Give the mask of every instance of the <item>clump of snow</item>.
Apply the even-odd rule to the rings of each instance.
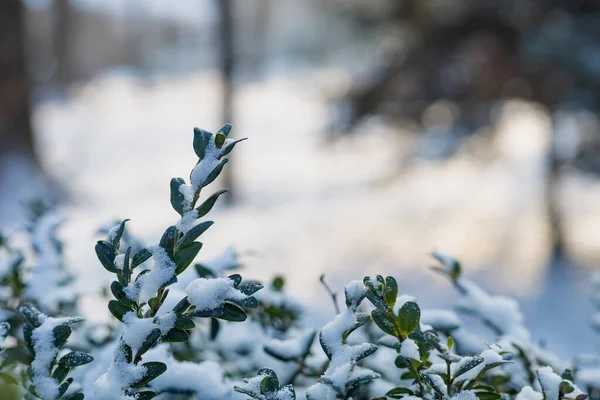
[[[551,367],[546,366],[540,368],[536,371],[540,385],[545,395],[546,400],[559,400],[559,387],[562,382],[562,378],[558,374],[554,373]]]
[[[367,292],[367,289],[362,280],[353,280],[346,286],[345,291],[346,297],[350,303],[353,303],[364,297]]]
[[[529,386],[524,386],[518,394],[516,398],[516,400],[542,400],[543,398],[543,394],[536,391]]]
[[[113,262],[114,262],[116,268],[122,270],[123,270],[124,266],[125,254],[117,254],[115,257]]]
[[[116,239],[118,230],[119,230],[121,223],[117,223],[117,224],[110,228],[108,232],[106,241],[110,243],[111,243]]]
[[[77,293],[74,286],[70,284],[72,278],[64,267],[60,247],[55,237],[56,231],[65,220],[56,213],[46,213],[37,219],[32,227],[31,236],[32,244],[36,253],[37,265],[30,271],[25,290],[26,297],[43,305],[47,310],[56,311],[61,304],[69,304],[75,301]]]
[[[600,388],[600,367],[595,368],[583,368],[578,372],[577,376],[577,380],[583,387],[588,386],[586,387]]]
[[[435,329],[445,331],[449,331],[457,329],[461,324],[459,316],[454,312],[450,310],[436,309],[423,309],[421,312],[421,323],[431,325]]]
[[[531,336],[529,331],[524,327],[524,317],[520,310],[518,302],[514,299],[502,296],[494,296],[490,295],[474,283],[465,279],[460,279],[457,283],[463,295],[460,306],[469,311],[476,314],[497,330],[499,334],[508,335],[521,340],[529,341]]]
[[[464,390],[457,393],[450,398],[452,400],[477,400],[477,397],[474,391],[468,390]]]
[[[150,384],[151,389],[159,392],[187,392],[194,393],[197,399],[208,400],[227,400],[239,398],[233,390],[233,385],[226,379],[225,372],[219,363],[212,361],[205,361],[198,363],[184,361],[182,362],[175,360],[169,346],[165,344],[161,344],[148,352],[145,359],[149,361],[157,361],[164,362],[167,366],[167,371],[152,381]]]
[[[191,209],[193,200],[195,193],[194,189],[191,185],[183,184],[179,186],[179,191],[184,197],[183,209],[187,211]]]
[[[190,283],[185,290],[189,303],[195,306],[198,311],[213,310],[221,307],[227,301],[239,301],[244,300],[247,296],[234,287],[234,281],[228,278],[218,278],[212,279],[198,278]]]
[[[114,359],[107,372],[98,378],[94,386],[94,400],[135,400],[136,396],[129,396],[125,394],[126,390],[144,377],[147,371],[145,367],[141,365],[130,364],[127,361],[124,344],[122,341],[115,350]]]
[[[489,349],[484,351],[479,355],[485,360],[475,367],[456,378],[456,382],[475,379],[484,368],[488,365],[499,362],[503,361],[502,357],[494,350]],[[471,361],[473,357],[464,357],[458,362],[452,364],[452,370],[453,375],[462,365]]]
[[[417,344],[411,339],[406,339],[401,343],[401,347],[399,355],[406,358],[413,360],[420,360],[419,348]]]
[[[140,277],[133,283],[123,289],[129,299],[133,301],[143,302],[147,302],[150,298],[154,297],[159,289],[176,276],[176,264],[170,258],[164,249],[158,245],[148,248],[152,253],[154,260],[154,264],[147,273]]]
[[[192,210],[186,211],[176,225],[177,229],[181,232],[185,234],[195,226],[198,216],[197,210],[193,209]]]
[[[158,328],[161,332],[161,336],[165,336],[174,325],[177,317],[172,311],[159,318],[138,318],[137,314],[133,311],[124,314],[123,321],[125,325],[124,331],[122,336],[122,340],[131,347],[133,352],[134,352],[141,347],[144,341],[152,331],[154,329]]]
[[[306,330],[290,338],[282,340],[278,339],[273,339],[265,344],[265,350],[271,354],[276,354],[285,359],[288,360],[298,359],[305,355],[309,349],[315,336],[315,331],[311,330]]]

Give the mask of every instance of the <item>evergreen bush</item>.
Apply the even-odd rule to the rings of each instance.
[[[107,291],[107,306],[115,321],[109,325],[87,324],[83,318],[63,316],[77,314],[77,291],[63,261],[62,244],[55,233],[62,220],[54,211],[37,203],[31,205],[31,222],[25,231],[29,245],[16,247],[12,236],[0,236],[0,343],[0,399],[80,400],[85,398],[105,400],[191,399],[330,400],[338,399],[571,400],[600,399],[600,366],[580,359],[562,360],[536,343],[526,327],[518,303],[511,298],[489,294],[463,276],[459,261],[437,252],[432,255],[440,264],[432,269],[446,276],[461,296],[460,311],[475,317],[492,333],[487,342],[466,328],[459,314],[449,310],[422,309],[413,298],[399,293],[395,277],[374,276],[350,282],[345,289],[345,308],[318,332],[304,326],[302,305],[286,292],[284,277],[276,277],[266,286],[230,272],[241,267],[235,252],[228,248],[220,257],[201,263],[194,262],[202,247],[201,236],[214,223],[205,219],[224,190],[205,196],[203,190],[217,178],[227,161],[226,157],[241,140],[229,139],[231,125],[225,125],[215,134],[195,128],[193,145],[198,161],[190,173],[189,184],[182,178],[172,178],[170,204],[180,217],[174,225],[167,227],[156,245],[144,245],[127,231],[127,220],[116,223],[94,247],[99,263],[114,279]],[[81,325],[72,336],[74,324]]]

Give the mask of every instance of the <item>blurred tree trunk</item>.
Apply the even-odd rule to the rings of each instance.
[[[26,55],[25,8],[21,0],[1,0],[0,5],[0,157],[5,158],[9,154],[17,154],[28,158],[37,164],[34,148],[34,142],[30,118],[31,111],[30,106],[30,85],[26,63]]]
[[[73,80],[72,69],[72,60],[70,52],[70,37],[72,34],[72,21],[73,23],[72,7],[69,0],[55,0],[54,7],[54,25],[53,34],[55,58],[56,64],[55,77],[55,81],[61,88],[65,88]]]
[[[234,39],[233,24],[233,4],[232,0],[217,0],[220,20],[219,25],[220,49],[219,53],[222,85],[222,123],[233,123],[233,88],[234,58],[233,37]],[[226,194],[225,203],[230,205],[234,202],[236,194],[233,167],[235,165],[230,162],[227,168],[224,169],[223,180],[224,186],[231,190]]]
[[[549,229],[550,253],[549,263],[551,268],[561,267],[566,261],[566,257],[564,237],[564,232],[561,215],[560,202],[560,188],[559,184],[560,178],[560,169],[561,163],[557,156],[556,147],[556,129],[552,128],[551,139],[548,150],[545,189],[546,217],[547,215]]]

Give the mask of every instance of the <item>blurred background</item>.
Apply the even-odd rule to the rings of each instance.
[[[23,222],[23,202],[38,197],[57,204],[67,220],[62,229],[70,268],[77,274],[85,305],[97,309],[91,320],[107,313],[94,297],[111,279],[95,258],[93,248],[99,227],[116,218],[130,218],[132,232],[151,244],[178,216],[169,205],[169,179],[187,174],[197,160],[191,146],[193,126],[215,131],[226,121],[235,125],[232,136],[250,139],[237,147],[221,184],[232,189],[230,197],[210,217],[217,222],[206,235],[202,257],[215,256],[230,244],[243,257],[245,276],[268,280],[278,273],[286,275],[288,289],[308,305],[312,323],[317,326],[334,315],[333,307],[322,306],[327,295],[318,278],[323,272],[336,292],[349,280],[380,273],[396,276],[404,293],[415,295],[422,305],[451,307],[456,299],[449,283],[427,271],[434,248],[453,255],[463,261],[464,271],[492,293],[519,297],[532,332],[560,354],[598,350],[591,324],[590,279],[600,260],[600,3],[594,0],[109,0],[1,0],[0,5],[0,223],[9,232]]]

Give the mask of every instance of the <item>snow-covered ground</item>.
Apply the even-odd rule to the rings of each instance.
[[[586,282],[587,271],[567,272],[559,284],[563,302],[547,303],[536,301],[557,288],[545,289],[547,256],[546,231],[542,200],[543,152],[547,142],[549,121],[539,110],[516,102],[506,109],[506,117],[490,140],[498,145],[492,154],[476,142],[467,143],[460,156],[446,162],[414,164],[402,171],[400,155],[407,153],[412,139],[375,123],[364,127],[370,134],[326,144],[322,133],[327,123],[327,105],[321,95],[315,74],[306,73],[287,79],[277,78],[238,87],[233,137],[249,137],[234,150],[231,166],[235,170],[239,202],[233,209],[218,208],[209,217],[217,223],[203,236],[205,245],[200,255],[206,259],[229,245],[235,246],[247,266],[242,275],[266,280],[278,273],[284,274],[293,293],[312,307],[311,313],[320,324],[335,312],[317,304],[326,295],[317,278],[325,272],[334,288],[341,289],[348,280],[378,273],[395,275],[403,289],[426,306],[455,304],[450,284],[426,270],[434,248],[460,257],[468,274],[476,275],[491,292],[513,294],[525,299],[527,315],[537,312],[532,332],[558,350],[594,350],[595,339],[588,326],[591,309]],[[104,305],[93,301],[94,294],[111,279],[97,261],[93,249],[97,227],[114,218],[131,218],[128,228],[145,240],[155,242],[165,228],[179,220],[169,203],[169,178],[188,175],[196,160],[191,144],[193,126],[215,131],[221,124],[218,76],[214,73],[207,72],[144,84],[129,77],[107,76],[73,90],[70,101],[39,105],[35,119],[44,165],[72,193],[72,202],[62,210],[68,219],[62,232],[66,240],[69,264],[78,276],[86,304],[104,312]],[[569,232],[578,255],[590,265],[598,259],[597,238],[600,214],[594,212],[600,195],[600,187],[579,178],[570,179],[564,197],[568,210]],[[551,322],[555,315],[561,315],[562,329]],[[575,347],[567,342],[576,339]]]

